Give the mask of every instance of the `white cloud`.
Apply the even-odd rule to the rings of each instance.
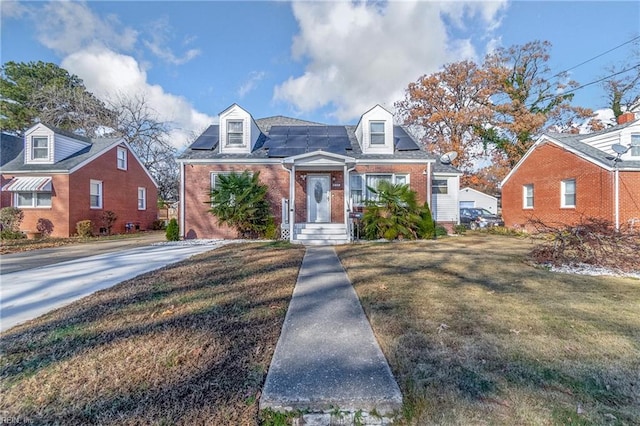
[[[352,120],[377,103],[393,110],[393,102],[401,99],[408,84],[424,74],[433,72],[447,62],[476,58],[478,55],[469,38],[451,39],[443,15],[457,27],[464,28],[467,20],[481,21],[484,29],[498,28],[499,15],[507,2],[457,2],[394,1],[383,4],[360,2],[294,2],[292,8],[301,30],[292,43],[292,54],[295,59],[308,61],[303,75],[290,77],[274,89],[274,100],[288,103],[303,113],[329,106],[334,107],[333,116],[342,121]]]
[[[172,37],[173,30],[169,23],[167,18],[163,18],[152,22],[149,26],[150,40],[144,40],[143,43],[151,52],[159,58],[174,65],[181,65],[191,60],[200,55],[201,51],[198,49],[189,49],[181,56],[177,56],[168,45],[169,42]],[[193,38],[187,38],[184,43],[185,45],[194,40]]]
[[[7,0],[2,0],[0,3],[0,15],[2,19],[9,18],[20,18],[30,13],[30,10],[23,4],[17,1]]]
[[[264,79],[265,75],[266,75],[264,71],[252,71],[249,76],[246,82],[242,84],[238,91],[238,95],[241,99],[248,93],[255,89],[260,81]]]
[[[109,15],[103,18],[94,14],[84,2],[63,2],[53,1],[45,4],[35,17],[38,39],[44,46],[52,49],[61,54],[69,54],[90,46],[98,44],[114,49],[126,51],[132,50],[137,40],[138,32],[121,24],[115,15]]]
[[[178,148],[183,147],[193,133],[202,130],[215,121],[215,118],[196,111],[185,98],[165,92],[161,86],[150,84],[147,80],[147,74],[133,57],[115,52],[106,48],[94,46],[74,53],[66,57],[62,62],[61,66],[70,72],[82,78],[87,89],[101,99],[106,100],[118,94],[123,93],[131,96],[140,94],[158,114],[160,120],[172,123],[171,143]]]

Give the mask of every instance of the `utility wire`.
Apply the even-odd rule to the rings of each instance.
[[[609,53],[621,47],[640,39],[640,35],[625,42],[606,51],[569,68],[560,72],[556,74],[551,78],[557,77],[564,73],[565,73],[581,66],[592,61]]]

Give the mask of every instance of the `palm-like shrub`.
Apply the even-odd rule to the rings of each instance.
[[[429,238],[433,236],[433,221],[427,204],[420,206],[417,201],[417,194],[406,185],[400,184],[395,185],[386,181],[381,181],[376,188],[368,187],[369,191],[377,195],[376,200],[367,200],[365,204],[366,208],[363,217],[363,227],[364,237],[368,239],[377,239],[382,238],[390,240],[401,238],[406,239]]]
[[[239,237],[244,238],[270,237],[274,232],[274,220],[271,215],[270,206],[267,200],[268,187],[259,182],[259,172],[252,174],[246,171],[241,174],[233,173],[227,175],[223,174],[218,175],[215,187],[211,192],[210,196],[211,208],[209,212],[216,216],[220,224],[224,224],[236,229]]]

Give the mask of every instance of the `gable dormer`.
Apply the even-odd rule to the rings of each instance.
[[[69,134],[65,132],[57,131],[41,123],[39,123],[27,130],[24,137],[24,164],[53,164],[64,159],[90,145],[86,138]]]
[[[380,105],[377,105],[363,114],[356,128],[356,137],[364,154],[394,154],[393,118],[392,114]]]
[[[601,150],[613,156],[617,155],[612,146],[616,144],[628,147],[628,151],[620,157],[623,160],[636,160],[640,159],[640,120],[630,120],[621,126],[617,126],[608,131],[603,131],[591,136],[587,135],[581,141],[593,147]]]
[[[237,104],[234,104],[219,114],[219,153],[248,153],[252,152],[261,134],[261,132],[252,116]]]

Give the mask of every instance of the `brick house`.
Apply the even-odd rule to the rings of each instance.
[[[93,233],[98,234],[102,229],[101,217],[105,211],[112,211],[118,216],[111,232],[120,233],[136,229],[149,229],[157,216],[157,185],[125,140],[109,138],[86,138],[40,123],[27,130],[21,138],[2,133],[3,158],[5,152],[19,152],[15,157],[1,166],[2,192],[0,199],[0,207],[12,206],[20,208],[25,214],[21,227],[22,231],[35,231],[39,219],[51,221],[53,237],[68,237],[76,233],[76,222],[83,220],[92,220],[94,228]]]
[[[526,224],[531,219],[539,219],[548,224],[575,224],[584,218],[602,218],[622,228],[627,226],[640,227],[640,120],[635,120],[634,114],[623,115],[619,125],[592,134],[567,134],[545,133],[539,138],[502,182],[502,212],[506,227],[532,228]],[[613,148],[614,144],[623,146],[627,151],[622,154],[616,153]]]
[[[210,126],[178,159],[181,171],[180,204],[180,227],[183,238],[236,238],[236,231],[220,225],[208,211],[209,194],[219,174],[248,171],[259,172],[261,181],[269,186],[268,196],[274,217],[283,238],[296,242],[328,243],[349,241],[353,213],[362,209],[364,200],[373,196],[366,186],[375,187],[380,180],[407,184],[417,193],[420,203],[430,200],[434,216],[439,223],[450,227],[458,221],[458,193],[460,172],[450,166],[441,164],[430,154],[424,151],[402,127],[394,125],[392,114],[378,105],[365,113],[356,126],[327,125],[279,116],[255,120],[247,111],[234,104],[219,114],[219,124]]]

